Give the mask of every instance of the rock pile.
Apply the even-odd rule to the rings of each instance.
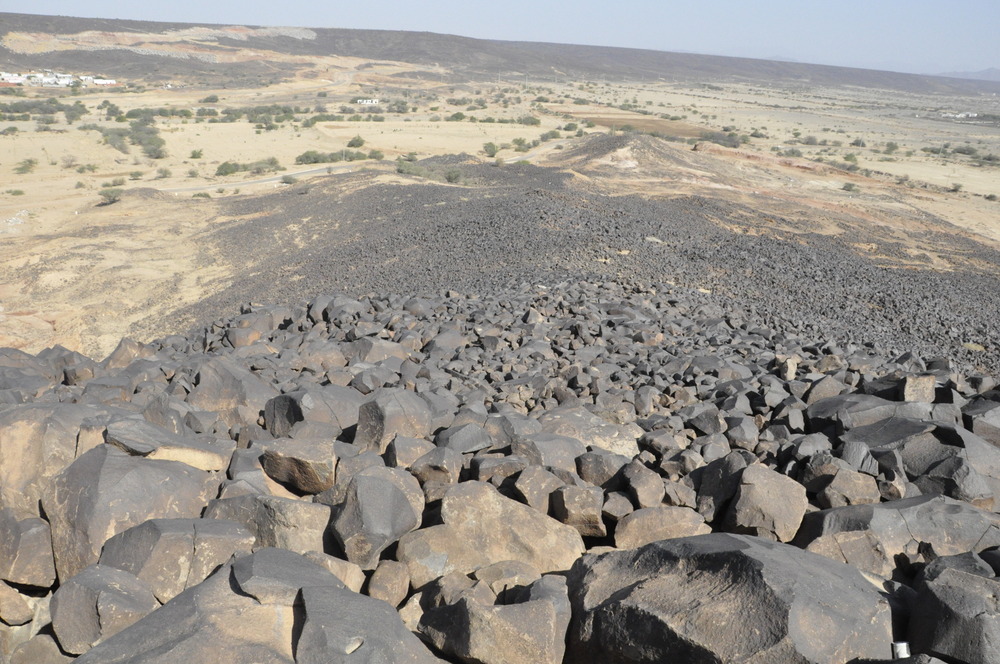
[[[142,344],[126,340],[101,363],[58,347],[34,355],[0,350],[0,649],[11,664],[210,661],[297,662],[834,662],[890,660],[893,641],[908,641],[915,661],[996,662],[1000,627],[1000,504],[1000,394],[990,376],[962,374],[946,359],[882,355],[877,348],[809,339],[727,313],[694,291],[576,282],[555,288],[528,287],[484,297],[444,293],[435,298],[322,296],[300,306],[253,306],[198,333]]]

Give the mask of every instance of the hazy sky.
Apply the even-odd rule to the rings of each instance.
[[[415,30],[484,38],[620,46],[764,58],[783,58],[806,62],[927,73],[1000,68],[1000,0],[834,0],[580,0],[570,3],[523,0],[332,0],[172,0],[123,2],[119,0],[0,0],[0,11],[76,16],[183,22]]]

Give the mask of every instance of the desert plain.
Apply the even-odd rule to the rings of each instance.
[[[769,82],[624,80],[613,77],[529,76],[500,72],[494,79],[466,80],[446,67],[328,55],[317,58],[267,85],[210,87],[178,77],[167,80],[124,80],[108,90],[23,88],[0,102],[56,98],[61,104],[83,104],[87,112],[69,124],[61,113],[46,121],[2,121],[14,130],[1,137],[0,231],[6,248],[0,261],[3,343],[32,352],[56,344],[96,355],[107,354],[124,334],[147,336],[170,314],[233,279],[238,268],[217,259],[203,233],[227,219],[222,201],[268,193],[335,174],[368,172],[370,182],[422,182],[422,177],[398,173],[397,160],[463,154],[486,163],[509,164],[520,161],[570,170],[565,155],[587,137],[599,133],[643,133],[663,137],[662,152],[686,165],[664,164],[662,155],[646,160],[625,150],[609,156],[602,177],[579,186],[656,198],[697,195],[748,204],[761,212],[813,217],[811,232],[843,233],[827,224],[831,212],[847,212],[903,238],[917,257],[944,271],[960,261],[945,243],[923,243],[917,235],[929,221],[992,246],[1000,237],[997,202],[1000,143],[1000,97],[942,95],[782,81]],[[123,128],[145,109],[185,114],[153,117],[166,154],[153,160],[134,144],[115,149],[92,127]],[[325,164],[297,164],[303,152],[342,152],[355,136],[364,139],[364,152],[377,151],[381,158]],[[231,110],[270,106],[292,110],[286,118],[223,122]],[[250,164],[271,159],[277,168],[218,175],[223,162]],[[109,188],[123,189],[122,201],[106,206],[100,192]],[[358,99],[380,99],[379,107],[359,106]],[[114,118],[104,111],[108,102],[118,110]],[[34,164],[27,173],[16,172],[26,161]],[[488,157],[483,148],[488,142],[497,147]],[[175,333],[191,320],[176,320]]]

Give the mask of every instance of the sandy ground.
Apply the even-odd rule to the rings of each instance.
[[[105,90],[74,96],[95,112],[69,127],[61,120],[46,132],[35,132],[35,122],[3,122],[20,130],[0,140],[0,343],[33,351],[58,343],[99,357],[110,351],[129,327],[154,311],[191,303],[238,275],[238,267],[220,264],[200,236],[217,218],[216,202],[192,196],[236,196],[282,187],[272,176],[325,177],[325,165],[296,166],[294,157],[308,150],[337,152],[355,135],[365,138],[364,150],[382,150],[386,161],[337,164],[334,171],[373,167],[394,178],[394,158],[414,152],[420,157],[464,152],[481,156],[486,141],[504,146],[498,156],[510,162],[521,158],[574,170],[587,187],[660,197],[696,193],[749,204],[762,212],[815,218],[816,232],[844,232],[841,227],[822,220],[843,213],[894,233],[921,227],[942,230],[934,217],[981,236],[986,243],[1000,243],[1000,204],[983,197],[1000,191],[1000,170],[959,155],[937,156],[921,151],[922,147],[969,144],[981,154],[1000,154],[1000,129],[940,118],[942,111],[992,110],[994,99],[947,99],[880,95],[868,90],[779,89],[748,85],[683,86],[663,83],[547,82],[474,82],[456,86],[406,76],[415,69],[403,63],[366,63],[348,58],[328,58],[296,79],[260,90],[151,89],[137,94]],[[321,103],[333,114],[359,96],[397,99],[405,95],[417,112],[387,114],[384,122],[322,122],[309,129],[288,121],[275,131],[261,131],[248,122],[212,123],[173,118],[156,121],[169,153],[165,159],[148,160],[134,146],[127,155],[101,143],[99,133],[76,128],[85,123],[127,127],[99,115],[95,107],[106,98],[122,108],[228,108],[276,103],[312,108]],[[590,132],[616,131],[625,125],[683,139],[723,130],[756,137],[736,151],[712,145],[694,152],[685,142],[669,143],[658,155],[612,154],[597,163],[577,163],[567,157],[579,141],[572,130],[523,154],[510,146],[518,137],[530,141],[570,121]],[[274,157],[286,169],[268,177],[243,173],[216,178],[215,169],[224,161],[250,162]],[[100,206],[99,190],[121,177],[126,189],[149,188],[112,205]],[[480,118],[516,118],[529,114],[541,119],[537,125],[442,120],[457,111]],[[915,254],[928,254],[933,265],[947,269],[955,263],[937,243],[923,246],[909,233]],[[850,153],[873,177],[834,169],[811,160],[841,161]],[[486,108],[472,110],[446,102],[450,98],[486,99]],[[32,172],[18,175],[14,169],[26,158],[38,161]],[[214,92],[220,101],[208,104],[198,101]],[[889,140],[900,146],[892,155],[884,154]],[[781,156],[794,146],[803,157]],[[31,91],[31,96],[51,97],[52,91]],[[849,145],[860,137],[866,147]]]

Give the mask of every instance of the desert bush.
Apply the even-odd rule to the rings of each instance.
[[[368,159],[375,160],[380,160],[384,159],[384,153],[379,150],[371,150],[368,154]]]
[[[216,176],[227,176],[239,172],[248,171],[254,174],[262,174],[279,170],[283,170],[278,161],[274,156],[269,158],[246,164],[229,161],[224,162],[217,167]]]
[[[845,183],[842,188],[844,191],[851,192],[857,191],[857,186],[853,183],[848,182],[850,183]]]
[[[71,106],[63,110],[63,113],[66,120],[67,124],[72,124],[89,112],[85,105],[78,101],[77,101]]]
[[[894,142],[890,141],[885,145],[884,153],[888,155],[896,152],[899,148],[898,144]]]
[[[985,196],[985,200],[990,201],[994,201],[998,200],[998,198],[996,194],[990,194]]]
[[[133,171],[129,173],[131,181],[132,180],[141,180],[145,172],[141,171]]]
[[[207,192],[200,192],[193,194],[192,198],[207,198],[205,199],[211,198],[211,195]]]
[[[461,178],[461,171],[456,168],[453,168],[446,171],[444,175],[446,181],[450,183],[457,183]]]
[[[287,185],[295,184],[298,180],[297,178],[291,175],[282,175],[280,182]]]
[[[537,126],[541,124],[541,122],[539,118],[529,115],[518,118],[518,123],[527,126]]]
[[[214,104],[219,102],[219,97],[214,94],[207,96],[199,101],[199,103],[210,103]]]
[[[347,147],[352,148],[357,148],[361,147],[365,144],[365,140],[360,135],[356,135],[347,143]]]
[[[499,150],[499,148],[494,142],[488,142],[483,145],[483,149],[486,155],[491,158],[495,157]]]
[[[19,162],[17,166],[14,168],[14,172],[18,174],[27,174],[33,172],[38,163],[37,159],[28,158]]]
[[[169,178],[172,174],[169,168],[162,167],[157,169],[156,179],[162,179]]]
[[[741,144],[739,136],[732,132],[728,133],[714,131],[712,132],[703,132],[701,135],[701,139],[727,147],[734,148],[739,147]]]
[[[120,200],[124,190],[120,188],[106,188],[99,191],[99,195],[103,198],[101,205],[109,205]]]
[[[304,128],[309,128],[320,122],[344,122],[344,115],[336,115],[323,113],[319,113],[303,121],[302,126]]]
[[[957,193],[961,191],[963,187],[962,183],[953,183],[950,189],[951,192]]]
[[[18,189],[9,189],[4,192],[12,196],[17,196],[24,195],[25,191]]]

